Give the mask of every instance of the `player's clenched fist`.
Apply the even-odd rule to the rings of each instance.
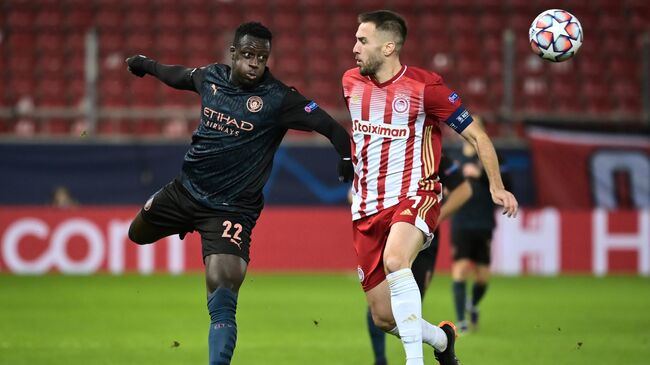
[[[150,60],[146,56],[140,55],[135,55],[126,59],[127,67],[128,71],[135,75],[139,77],[143,77],[147,73],[144,66],[145,61]]]

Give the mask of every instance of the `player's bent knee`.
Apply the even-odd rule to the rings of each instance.
[[[472,270],[474,266],[469,260],[462,260],[459,264],[459,269],[462,273],[464,275],[469,275]]]
[[[218,289],[223,288],[232,290],[232,291],[237,293],[243,282],[243,277],[242,279],[236,278],[229,278],[221,276],[217,279],[208,277],[206,281],[207,286],[210,293],[214,292]]]
[[[128,236],[131,241],[137,244],[145,244],[144,240],[142,240],[141,236],[140,238],[136,231],[133,227],[133,224],[131,224],[131,225],[128,232]]]
[[[231,255],[219,255],[213,254],[205,257],[206,271],[206,283],[209,294],[220,288],[227,288],[237,293],[241,286],[245,277],[247,263],[239,257]]]
[[[137,244],[142,245],[149,244],[154,242],[154,240],[152,240],[148,239],[138,232],[135,221],[133,222],[132,222],[129,228],[128,235],[129,239],[133,242]]]
[[[408,259],[397,255],[385,255],[383,260],[384,264],[385,270],[389,273],[395,272],[406,268],[410,268],[410,263]]]

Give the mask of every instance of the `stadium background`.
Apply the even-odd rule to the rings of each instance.
[[[650,302],[647,289],[650,260],[650,3],[644,0],[538,1],[514,0],[381,1],[255,0],[238,1],[106,0],[5,0],[0,3],[0,283],[5,282],[4,318],[22,318],[21,309],[38,279],[13,274],[55,274],[42,277],[55,291],[77,280],[106,283],[105,273],[185,273],[197,283],[202,269],[197,236],[191,234],[185,242],[172,237],[157,245],[137,248],[126,239],[129,220],[151,194],[177,174],[198,116],[198,98],[192,93],[174,91],[149,77],[139,80],[126,72],[123,60],[131,54],[144,54],[165,63],[199,66],[218,61],[227,63],[227,51],[235,26],[246,20],[259,20],[275,33],[270,67],[276,76],[318,102],[343,123],[349,123],[341,97],[339,81],[343,71],[353,66],[352,48],[358,12],[384,7],[404,14],[410,31],[403,53],[405,63],[438,71],[474,113],[480,114],[513,176],[513,189],[524,209],[517,220],[500,220],[493,247],[495,273],[509,275],[497,281],[515,292],[525,289],[531,274],[549,276],[541,285],[579,285],[590,295],[602,282],[589,277],[626,273],[624,284],[642,291],[631,290],[637,309]],[[306,280],[314,272],[323,272],[356,290],[354,280],[341,280],[356,273],[350,242],[349,214],[345,200],[347,188],[337,183],[335,173],[336,155],[326,141],[310,134],[290,132],[275,159],[274,172],[265,190],[267,205],[253,237],[251,270],[258,281],[270,280],[265,272],[291,273],[286,280]],[[530,51],[527,38],[529,24],[540,11],[551,8],[567,9],[579,18],[586,36],[577,57],[559,64],[545,63]],[[18,363],[43,360],[18,344],[33,338],[8,336],[24,323],[0,331],[0,363]],[[53,190],[64,186],[77,203],[68,209],[52,206]],[[648,355],[647,309],[633,320],[642,332],[639,354]],[[441,272],[449,268],[448,225],[442,229]],[[445,147],[451,156],[459,152],[460,139],[445,129]],[[434,308],[451,313],[451,299],[441,293],[446,299]],[[203,362],[202,336],[196,340],[196,357]],[[448,276],[435,283],[441,292],[447,292]],[[56,274],[99,274],[85,279]],[[200,301],[181,309],[200,312]],[[525,358],[544,362],[542,352]],[[581,280],[565,276],[575,273],[587,276]],[[621,287],[616,276],[605,282]],[[611,307],[631,308],[616,301]],[[62,358],[71,355],[63,345]],[[127,274],[124,281],[139,280]]]

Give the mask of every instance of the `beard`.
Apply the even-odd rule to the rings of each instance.
[[[363,64],[359,66],[360,70],[360,74],[363,76],[370,76],[375,74],[382,64],[383,62],[379,57],[371,56],[369,56],[367,61],[363,63]]]

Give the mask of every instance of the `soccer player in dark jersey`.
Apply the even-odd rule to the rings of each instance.
[[[465,180],[460,169],[459,163],[442,155],[440,160],[439,171],[439,177],[445,191],[445,198],[441,207],[438,223],[445,219],[451,216],[467,202],[472,195],[472,189],[470,183]],[[419,252],[411,268],[414,277],[420,292],[422,300],[433,277],[439,246],[439,230],[436,229],[431,245],[427,248]],[[385,332],[378,328],[373,322],[370,309],[367,310],[367,323],[372,345],[375,360],[374,365],[387,365],[385,349]]]
[[[200,124],[193,134],[191,146],[185,157],[179,176],[152,196],[132,222],[129,231],[129,238],[137,244],[149,244],[169,235],[198,231],[201,237],[207,290],[207,305],[211,320],[209,335],[209,364],[229,364],[235,348],[237,331],[235,316],[239,288],[243,282],[248,265],[251,233],[263,207],[263,188],[270,174],[274,155],[288,129],[318,132],[329,139],[340,155],[338,170],[340,181],[351,181],[353,174],[350,158],[350,140],[347,131],[316,104],[273,77],[266,65],[271,51],[272,33],[258,22],[240,24],[235,33],[231,53],[231,65],[213,64],[198,68],[164,65],[140,55],[126,59],[129,71],[139,77],[150,74],[173,88],[197,92],[201,98]]]
[[[496,224],[494,214],[495,206],[490,196],[489,182],[474,149],[468,143],[463,143],[461,164],[463,174],[471,184],[474,193],[470,200],[464,205],[452,219],[452,230],[451,234],[452,242],[452,290],[459,332],[466,332],[470,327],[477,329],[479,318],[478,305],[486,293],[490,276],[491,246],[491,240]],[[510,177],[507,171],[507,167],[499,157],[501,175],[505,188],[510,189]],[[474,280],[471,291],[471,296],[468,301],[466,291],[467,281],[471,276]],[[473,115],[476,124],[482,127],[480,116]],[[470,324],[466,319],[467,311],[470,316]]]

